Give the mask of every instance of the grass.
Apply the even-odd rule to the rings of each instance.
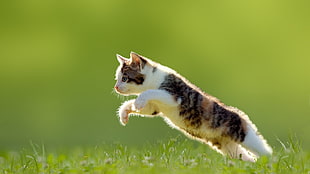
[[[93,147],[85,148],[76,148],[68,150],[58,150],[53,152],[49,152],[44,145],[37,145],[32,143],[28,149],[23,149],[18,152],[7,152],[9,151],[0,152],[0,173],[94,173],[124,173],[128,174],[147,173],[282,173],[310,173],[310,154],[302,150],[299,141],[293,138],[287,143],[280,142],[281,146],[279,149],[275,149],[274,155],[270,158],[262,157],[255,163],[244,162],[239,160],[235,160],[224,157],[209,149],[206,145],[194,143],[192,140],[184,140],[180,138],[173,138],[168,141],[145,145],[142,149],[128,148],[128,147],[117,143],[111,144],[104,144]]]

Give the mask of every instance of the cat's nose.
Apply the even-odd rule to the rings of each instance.
[[[118,86],[114,86],[114,89],[118,91],[119,90]]]

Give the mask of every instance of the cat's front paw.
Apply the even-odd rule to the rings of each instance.
[[[144,98],[139,96],[135,101],[134,104],[134,106],[136,110],[140,110],[145,107],[147,102],[145,98],[144,100]]]
[[[132,111],[132,107],[134,100],[130,100],[125,102],[120,106],[120,107],[118,111],[119,119],[121,124],[124,126],[128,123],[129,117],[129,115]]]

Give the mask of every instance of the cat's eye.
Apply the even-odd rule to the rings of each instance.
[[[127,77],[122,77],[122,82],[125,82],[129,79]]]

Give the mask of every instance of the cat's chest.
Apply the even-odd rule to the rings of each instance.
[[[157,100],[153,101],[149,101],[150,104],[154,106],[154,108],[158,109],[160,111],[158,112],[162,112],[166,117],[175,117],[175,115],[178,115],[179,111],[179,106],[170,106],[159,101],[155,101]]]
[[[168,118],[171,122],[177,126],[182,128],[186,127],[186,126],[183,119],[180,115],[180,106],[177,106],[171,107],[164,104],[163,103],[154,101],[154,102],[151,103],[157,108],[162,114],[163,112],[162,116]]]

